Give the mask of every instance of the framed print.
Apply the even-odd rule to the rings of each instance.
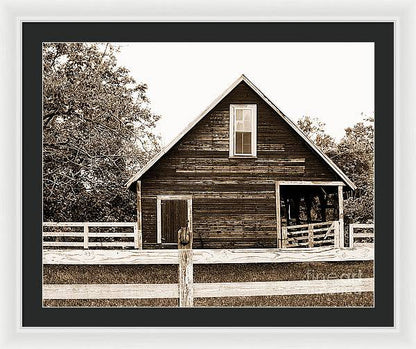
[[[393,224],[394,22],[301,22],[118,22],[22,22],[23,61],[23,326],[200,327],[242,326],[281,327],[323,326],[330,327],[394,327],[394,228]]]
[[[0,4],[2,128],[2,253],[3,299],[0,339],[3,348],[95,346],[112,348],[119,346],[184,347],[189,341],[203,348],[270,346],[313,347],[414,347],[416,339],[413,333],[415,283],[413,249],[413,149],[415,68],[414,3],[401,0],[381,4],[363,0],[358,8],[352,1],[322,2],[302,0],[229,4],[176,1],[174,7],[163,3],[163,15],[154,1],[97,4],[87,0],[55,5],[46,0],[33,4],[18,0]],[[353,171],[372,163],[374,171]],[[369,155],[372,138],[375,157]],[[374,197],[368,189],[374,180]]]

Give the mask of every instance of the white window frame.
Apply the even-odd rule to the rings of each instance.
[[[257,104],[230,104],[230,117],[229,140],[229,156],[237,158],[242,157],[257,157]],[[251,140],[252,150],[250,154],[235,154],[235,130],[234,132],[235,125],[235,118],[236,112],[235,114],[236,109],[252,109],[252,123],[253,129],[251,135]]]
[[[187,202],[187,207],[188,229],[192,230],[193,225],[192,224],[192,195],[157,195],[157,243],[160,244],[162,243],[162,235],[161,208],[161,204],[162,200],[186,200]]]

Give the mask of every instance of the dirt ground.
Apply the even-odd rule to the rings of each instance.
[[[208,282],[233,282],[299,280],[350,278],[368,278],[373,277],[373,262],[318,262],[312,263],[247,264],[194,265],[194,283]],[[45,265],[43,272],[44,284],[133,283],[176,283],[178,276],[178,267],[174,265],[93,265],[86,266],[65,265]],[[367,292],[363,293],[324,294],[312,295],[269,296],[241,297],[205,298],[197,298],[193,301],[196,307],[373,307],[373,292]],[[98,300],[44,300],[44,306],[49,307],[178,307],[178,299],[100,299]]]

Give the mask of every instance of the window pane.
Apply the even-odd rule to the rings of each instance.
[[[235,131],[248,132],[252,132],[252,111],[249,109],[236,109],[235,130]]]
[[[250,154],[252,153],[251,148],[251,132],[236,132],[236,144],[235,153],[238,154]]]
[[[235,151],[236,154],[242,154],[243,152],[243,133],[241,132],[236,132],[235,136],[235,140],[236,144]]]
[[[252,153],[251,146],[251,132],[247,132],[243,133],[243,153],[246,154],[250,154]]]
[[[243,130],[246,132],[250,132],[252,131],[251,127],[252,123],[251,114],[250,117],[245,117],[244,119],[244,123]]]
[[[243,111],[244,127],[244,131],[246,132],[250,132],[252,131],[251,127],[252,121],[252,111],[249,109],[244,109]]]
[[[238,131],[244,131],[244,124],[242,120],[240,121],[236,120],[235,126],[235,130]]]
[[[243,119],[243,109],[236,109],[236,121],[242,121]]]

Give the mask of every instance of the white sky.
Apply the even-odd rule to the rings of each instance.
[[[151,109],[162,117],[158,124],[157,132],[162,136],[163,144],[167,143],[177,135],[235,80],[243,73],[280,109],[294,121],[305,115],[318,118],[325,123],[327,132],[338,139],[343,136],[345,127],[351,126],[362,118],[361,113],[369,115],[374,113],[374,50],[373,43],[119,43],[121,50],[118,56],[118,62],[128,68],[135,79],[148,85],[147,95],[150,99]]]

